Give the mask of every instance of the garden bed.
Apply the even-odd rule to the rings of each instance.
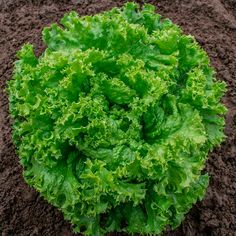
[[[79,0],[67,1],[13,0],[11,1],[0,1],[0,123],[0,234],[4,236],[13,235],[32,235],[69,236],[73,235],[70,224],[64,220],[61,213],[42,199],[35,191],[27,186],[22,177],[22,169],[20,165],[11,140],[11,130],[8,109],[8,100],[5,91],[6,81],[10,79],[16,52],[26,41],[34,44],[37,56],[43,51],[44,47],[41,37],[42,28],[60,19],[64,13],[74,9],[82,15],[93,14],[110,9],[115,6],[121,6],[126,1],[93,0],[89,1]],[[173,22],[179,24],[186,33],[194,35],[203,48],[207,51],[213,65],[217,72],[217,78],[226,82],[229,90],[223,100],[228,109],[225,132],[227,138],[220,148],[215,149],[209,156],[206,169],[210,176],[210,183],[204,200],[195,205],[182,224],[177,230],[168,232],[164,235],[181,235],[192,236],[197,235],[234,236],[236,231],[236,149],[236,17],[236,2],[232,0],[221,1],[217,0],[161,0],[157,1],[147,1],[157,6],[158,13],[170,18]]]

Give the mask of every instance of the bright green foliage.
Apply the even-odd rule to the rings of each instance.
[[[193,37],[184,35],[179,27],[155,13],[153,5],[146,5],[140,10],[135,3],[128,3],[121,9],[115,8],[110,11],[93,16],[80,17],[74,12],[65,15],[61,21],[62,27],[55,24],[43,30],[43,38],[48,48],[38,59],[34,54],[32,45],[26,44],[18,53],[19,60],[15,64],[14,78],[9,82],[10,111],[14,120],[14,141],[17,147],[27,183],[37,189],[46,200],[63,211],[65,218],[73,223],[77,232],[82,232],[87,235],[101,235],[113,231],[122,231],[130,233],[159,234],[169,225],[174,228],[180,224],[184,216],[198,199],[202,199],[208,183],[208,175],[201,172],[209,151],[224,138],[223,132],[225,107],[219,102],[226,88],[223,82],[216,81],[213,70],[210,66],[208,56],[197,44]]]

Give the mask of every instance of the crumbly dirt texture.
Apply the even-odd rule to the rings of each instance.
[[[11,78],[16,51],[25,43],[29,42],[33,44],[38,56],[44,49],[41,34],[43,27],[59,21],[66,11],[77,10],[80,15],[93,14],[110,9],[115,6],[122,6],[125,1],[113,0],[59,0],[0,0],[0,236],[34,236],[38,235],[59,236],[70,236],[74,235],[70,224],[64,220],[61,213],[45,201],[31,188],[26,185],[22,177],[22,170],[11,139],[11,128],[8,110],[8,99],[5,92],[6,82]],[[203,48],[207,51],[212,63],[216,70],[218,79],[226,81],[229,90],[223,100],[228,109],[225,131],[227,138],[220,148],[216,148],[209,156],[206,168],[211,177],[209,186],[203,201],[197,203],[186,217],[181,226],[174,231],[168,231],[162,235],[170,236],[236,236],[236,230],[236,0],[155,0],[151,1],[136,1],[140,3],[147,2],[156,5],[158,13],[170,18],[174,22],[181,26],[185,33],[194,35]],[[125,235],[115,233],[109,235]]]

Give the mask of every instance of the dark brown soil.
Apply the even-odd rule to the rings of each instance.
[[[73,9],[82,14],[92,14],[109,9],[115,6],[120,6],[126,1],[98,0],[85,1],[81,0],[27,0],[0,0],[0,122],[0,235],[5,236],[31,236],[35,235],[50,236],[73,236],[70,224],[64,221],[61,213],[47,203],[32,189],[25,184],[22,178],[22,169],[18,162],[18,158],[11,140],[11,131],[8,110],[8,99],[4,91],[7,80],[11,79],[12,68],[16,52],[24,42],[33,43],[39,55],[44,48],[41,38],[41,31],[43,27],[60,19],[64,13]],[[236,0],[154,0],[149,2],[155,4],[159,13],[171,19],[182,27],[186,33],[192,34],[208,53],[211,59],[212,65],[217,69],[217,78],[226,81],[229,90],[223,100],[229,110],[227,115],[225,132],[227,139],[220,147],[210,154],[206,169],[212,177],[204,200],[195,205],[182,224],[175,232],[167,232],[165,235],[208,236],[231,236],[236,235]]]

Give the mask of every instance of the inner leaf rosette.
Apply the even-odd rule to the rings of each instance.
[[[82,232],[87,235],[102,235],[107,232],[120,231],[131,233],[160,234],[169,224],[173,229],[180,224],[184,216],[196,201],[203,198],[208,182],[208,175],[202,173],[208,152],[222,141],[225,109],[220,100],[225,90],[225,84],[216,80],[207,55],[191,36],[183,34],[180,28],[168,20],[155,13],[153,5],[144,5],[141,10],[135,3],[128,3],[121,9],[115,8],[97,15],[79,17],[75,11],[65,15],[61,21],[61,26],[54,24],[43,30],[43,39],[48,47],[38,59],[34,54],[32,45],[26,44],[18,53],[13,78],[9,83],[10,111],[14,121],[13,130],[13,138],[18,150],[20,161],[24,168],[24,177],[27,183],[37,189],[44,198],[62,211],[66,219],[72,222],[76,232]]]

